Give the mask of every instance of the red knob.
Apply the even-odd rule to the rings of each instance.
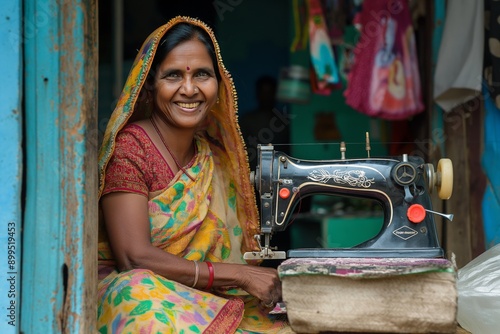
[[[408,220],[416,224],[420,223],[424,220],[426,216],[426,212],[424,207],[422,205],[418,204],[413,204],[408,208],[407,213]]]
[[[281,188],[279,192],[279,197],[283,199],[285,199],[289,197],[291,193],[289,189],[285,188]]]

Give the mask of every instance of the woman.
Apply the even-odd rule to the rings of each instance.
[[[100,204],[104,222],[100,231],[99,253],[98,328],[101,333],[156,333],[195,332],[218,333],[249,332],[290,332],[287,323],[267,314],[281,298],[281,284],[275,269],[245,264],[244,252],[258,249],[254,236],[258,231],[258,218],[254,191],[249,179],[249,167],[237,120],[236,94],[232,80],[221,60],[218,44],[211,29],[198,20],[178,16],[152,33],[142,46],[132,68],[119,101],[107,127],[99,157],[100,185]]]

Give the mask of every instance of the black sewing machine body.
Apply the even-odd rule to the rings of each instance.
[[[288,257],[443,257],[444,253],[439,243],[433,215],[425,213],[432,208],[430,192],[437,178],[431,165],[425,164],[422,158],[415,156],[328,160],[304,160],[291,157],[279,151],[274,151],[273,145],[259,146],[259,163],[253,177],[260,201],[261,217],[261,234],[265,236],[265,242],[260,252],[245,253],[245,258],[286,258],[284,252],[275,252],[270,245],[271,236],[286,229],[291,220],[294,209],[302,198],[317,194],[361,197],[378,201],[384,209],[384,222],[381,231],[373,238],[351,248],[326,249],[314,248],[288,250]]]

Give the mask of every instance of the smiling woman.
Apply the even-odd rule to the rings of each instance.
[[[258,233],[258,216],[253,188],[250,183],[248,162],[237,120],[236,94],[232,80],[222,62],[219,49],[212,30],[199,20],[178,16],[151,34],[137,56],[120,99],[107,127],[99,157],[101,224],[99,248],[98,327],[100,333],[166,333],[187,331],[213,333],[252,332],[283,333],[291,331],[287,322],[268,316],[269,311],[281,298],[281,285],[276,269],[247,264],[242,253],[259,248],[253,236]]]

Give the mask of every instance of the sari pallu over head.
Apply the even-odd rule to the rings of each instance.
[[[194,163],[187,171],[196,181],[191,180],[181,171],[176,175],[167,189],[159,194],[150,194],[149,203],[150,219],[152,234],[151,240],[153,244],[167,251],[191,260],[202,260],[236,262],[244,262],[241,255],[245,252],[258,249],[254,236],[258,231],[258,217],[254,190],[249,178],[249,165],[237,118],[237,97],[233,81],[222,60],[218,43],[212,30],[201,21],[187,17],[176,17],[153,32],[144,43],[136,57],[117,105],[108,123],[99,154],[99,198],[103,190],[107,165],[113,153],[117,134],[128,123],[148,117],[151,111],[150,106],[140,97],[160,40],[170,28],[179,23],[186,22],[200,27],[208,33],[214,46],[220,78],[217,103],[208,114],[206,125],[197,135],[198,154]],[[100,264],[113,264],[112,257],[104,229],[100,225],[99,248],[99,256]],[[227,227],[233,232],[231,236],[225,235]]]

